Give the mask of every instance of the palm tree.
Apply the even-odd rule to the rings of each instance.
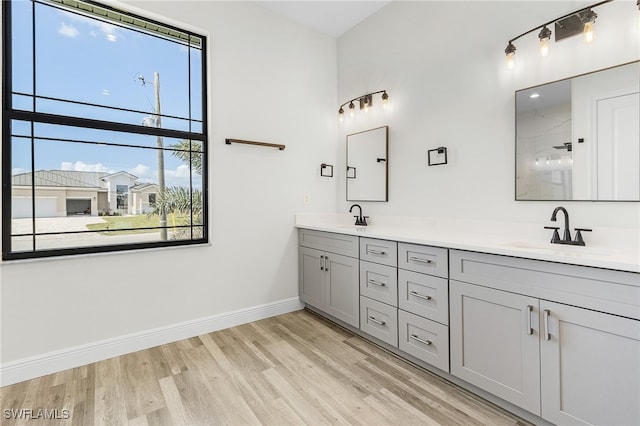
[[[193,170],[202,176],[202,143],[199,141],[193,141],[184,139],[179,142],[170,146],[175,150],[172,153],[173,156],[182,160],[186,163],[191,165]]]
[[[173,226],[186,225],[201,225],[203,212],[202,194],[201,190],[178,186],[172,186],[166,188],[158,194],[155,204],[150,215],[161,215],[162,212],[171,216],[171,221]],[[201,176],[203,167],[202,162],[202,143],[198,141],[182,140],[175,144],[171,145],[173,156],[182,160],[186,163],[191,165],[192,170]],[[178,228],[173,231],[172,239],[183,239],[191,237],[191,228]],[[195,234],[194,232],[193,238],[202,237],[201,233]],[[202,229],[200,228],[195,228],[194,231]]]

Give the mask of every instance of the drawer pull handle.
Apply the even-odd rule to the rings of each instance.
[[[367,248],[367,254],[379,255],[382,256],[386,254],[386,252],[385,251],[372,249]]]
[[[419,293],[415,291],[411,291],[409,294],[412,296],[413,296],[424,299],[425,300],[431,300],[432,298],[432,297],[428,295],[424,295]]]
[[[320,268],[322,272],[324,269],[324,256],[320,256]]]
[[[432,260],[419,258],[417,257],[409,257],[409,261],[412,262],[427,264],[429,264],[433,263]]]
[[[372,322],[374,323],[382,326],[386,324],[385,321],[381,321],[376,319],[375,317],[371,316],[368,319]]]
[[[381,282],[371,279],[367,281],[369,282],[368,283],[376,286],[383,287],[387,285],[383,282]]]
[[[549,329],[549,324],[550,310],[546,309],[543,311],[544,315],[544,324],[545,336],[545,340],[549,341],[551,339],[551,335]]]
[[[532,335],[533,333],[532,320],[532,316],[533,306],[531,305],[527,305],[526,310],[527,308],[527,315],[528,319],[527,326],[527,335]]]
[[[425,345],[431,345],[432,343],[432,341],[428,340],[421,339],[421,338],[414,334],[413,334],[409,337]]]

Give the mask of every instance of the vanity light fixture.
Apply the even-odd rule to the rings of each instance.
[[[513,42],[539,29],[540,29],[538,36],[540,43],[540,56],[547,56],[549,51],[549,44],[552,33],[548,26],[554,24],[555,28],[555,41],[557,42],[565,38],[573,36],[582,33],[586,43],[591,43],[594,38],[594,25],[597,15],[592,9],[614,0],[604,0],[587,7],[578,10],[545,23],[521,34],[509,40],[508,44],[505,50],[507,65],[509,69],[514,68],[516,47]],[[640,7],[640,0],[637,0],[638,9]]]
[[[346,102],[341,105],[338,112],[340,121],[344,121],[344,113],[345,115],[344,107],[348,105],[350,117],[354,117],[355,113],[355,106],[354,102],[357,102],[360,110],[366,112],[373,107],[373,95],[382,94],[381,98],[383,108],[387,107],[389,96],[385,89],[380,91],[372,92],[352,99]]]

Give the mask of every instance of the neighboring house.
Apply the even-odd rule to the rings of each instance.
[[[12,218],[32,217],[32,181],[35,186],[35,217],[53,217],[79,215],[118,214],[141,214],[149,212],[155,202],[158,186],[152,183],[137,183],[138,177],[123,171],[114,173],[56,170],[40,170],[33,173],[20,173],[12,176]]]

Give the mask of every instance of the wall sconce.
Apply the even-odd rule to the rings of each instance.
[[[387,107],[389,97],[385,89],[377,92],[368,93],[364,95],[354,98],[346,102],[341,105],[338,112],[340,121],[344,121],[344,117],[345,113],[344,107],[348,105],[350,117],[354,117],[355,113],[355,106],[354,102],[358,103],[360,110],[367,112],[373,105],[373,95],[382,93],[382,97],[381,95],[383,110]]]
[[[573,36],[582,33],[586,43],[591,43],[594,38],[594,25],[597,15],[592,9],[596,7],[612,1],[613,0],[604,0],[585,8],[578,10],[545,23],[519,35],[509,40],[508,44],[505,50],[507,65],[510,69],[514,68],[516,47],[513,42],[539,29],[541,30],[538,36],[540,43],[540,56],[547,56],[549,49],[549,44],[552,33],[548,26],[554,23],[555,31],[555,41],[557,42],[565,38]],[[638,9],[640,7],[640,0],[637,0]]]

